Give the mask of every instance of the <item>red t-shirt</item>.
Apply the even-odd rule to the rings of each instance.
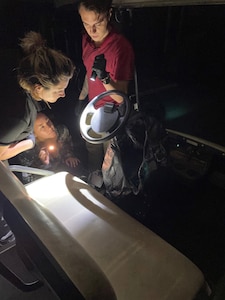
[[[95,81],[90,80],[92,68],[96,55],[104,54],[106,61],[106,70],[110,75],[113,81],[116,80],[128,81],[133,79],[134,69],[134,54],[133,49],[129,41],[122,35],[112,30],[108,35],[103,42],[100,47],[95,47],[89,36],[85,33],[82,40],[83,56],[82,54],[84,64],[86,68],[89,90],[89,100],[92,100],[93,98],[101,93],[106,91],[102,83],[97,77]],[[97,106],[98,107],[102,106],[105,102],[114,102],[112,98],[108,97],[100,100]]]

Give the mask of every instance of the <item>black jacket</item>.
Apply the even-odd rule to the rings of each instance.
[[[21,97],[23,98],[18,97],[17,101],[10,101],[3,107],[1,107],[0,114],[0,145],[9,145],[13,143],[18,142],[25,139],[29,134],[33,132],[33,128],[34,122],[36,118],[37,112],[39,109],[39,103],[32,98],[28,93],[25,97]]]

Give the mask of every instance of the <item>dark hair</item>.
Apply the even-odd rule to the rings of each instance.
[[[98,14],[107,13],[111,9],[112,5],[112,0],[78,0],[77,3],[78,11],[81,5],[82,5],[88,10],[97,12]]]
[[[32,94],[35,86],[35,84],[39,84],[46,88],[58,84],[62,80],[69,77],[70,78],[72,77],[75,69],[73,62],[66,56],[59,51],[57,51],[46,46],[46,42],[42,37],[40,33],[31,31],[26,34],[24,38],[20,39],[20,45],[26,55],[20,62],[17,75],[18,81],[21,87],[25,90]]]

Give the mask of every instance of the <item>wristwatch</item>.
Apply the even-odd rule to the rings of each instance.
[[[109,84],[110,82],[110,78],[111,80],[109,73],[108,73],[106,77],[100,81],[104,84]]]

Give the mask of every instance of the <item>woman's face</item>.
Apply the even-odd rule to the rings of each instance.
[[[35,88],[35,95],[40,99],[50,103],[55,103],[59,98],[64,97],[65,97],[65,90],[69,83],[70,79],[69,77],[64,80],[61,80],[58,85],[53,85],[48,88],[46,88],[40,85],[37,85]]]
[[[87,10],[82,4],[79,9],[79,13],[85,29],[87,33],[95,43],[101,43],[108,34],[108,24],[110,16],[105,14],[99,14],[95,11]]]
[[[57,136],[57,132],[56,134],[55,128],[51,120],[45,115],[41,113],[40,112],[37,116],[37,117],[34,124],[34,134],[38,141],[42,142],[49,139],[55,139]]]

